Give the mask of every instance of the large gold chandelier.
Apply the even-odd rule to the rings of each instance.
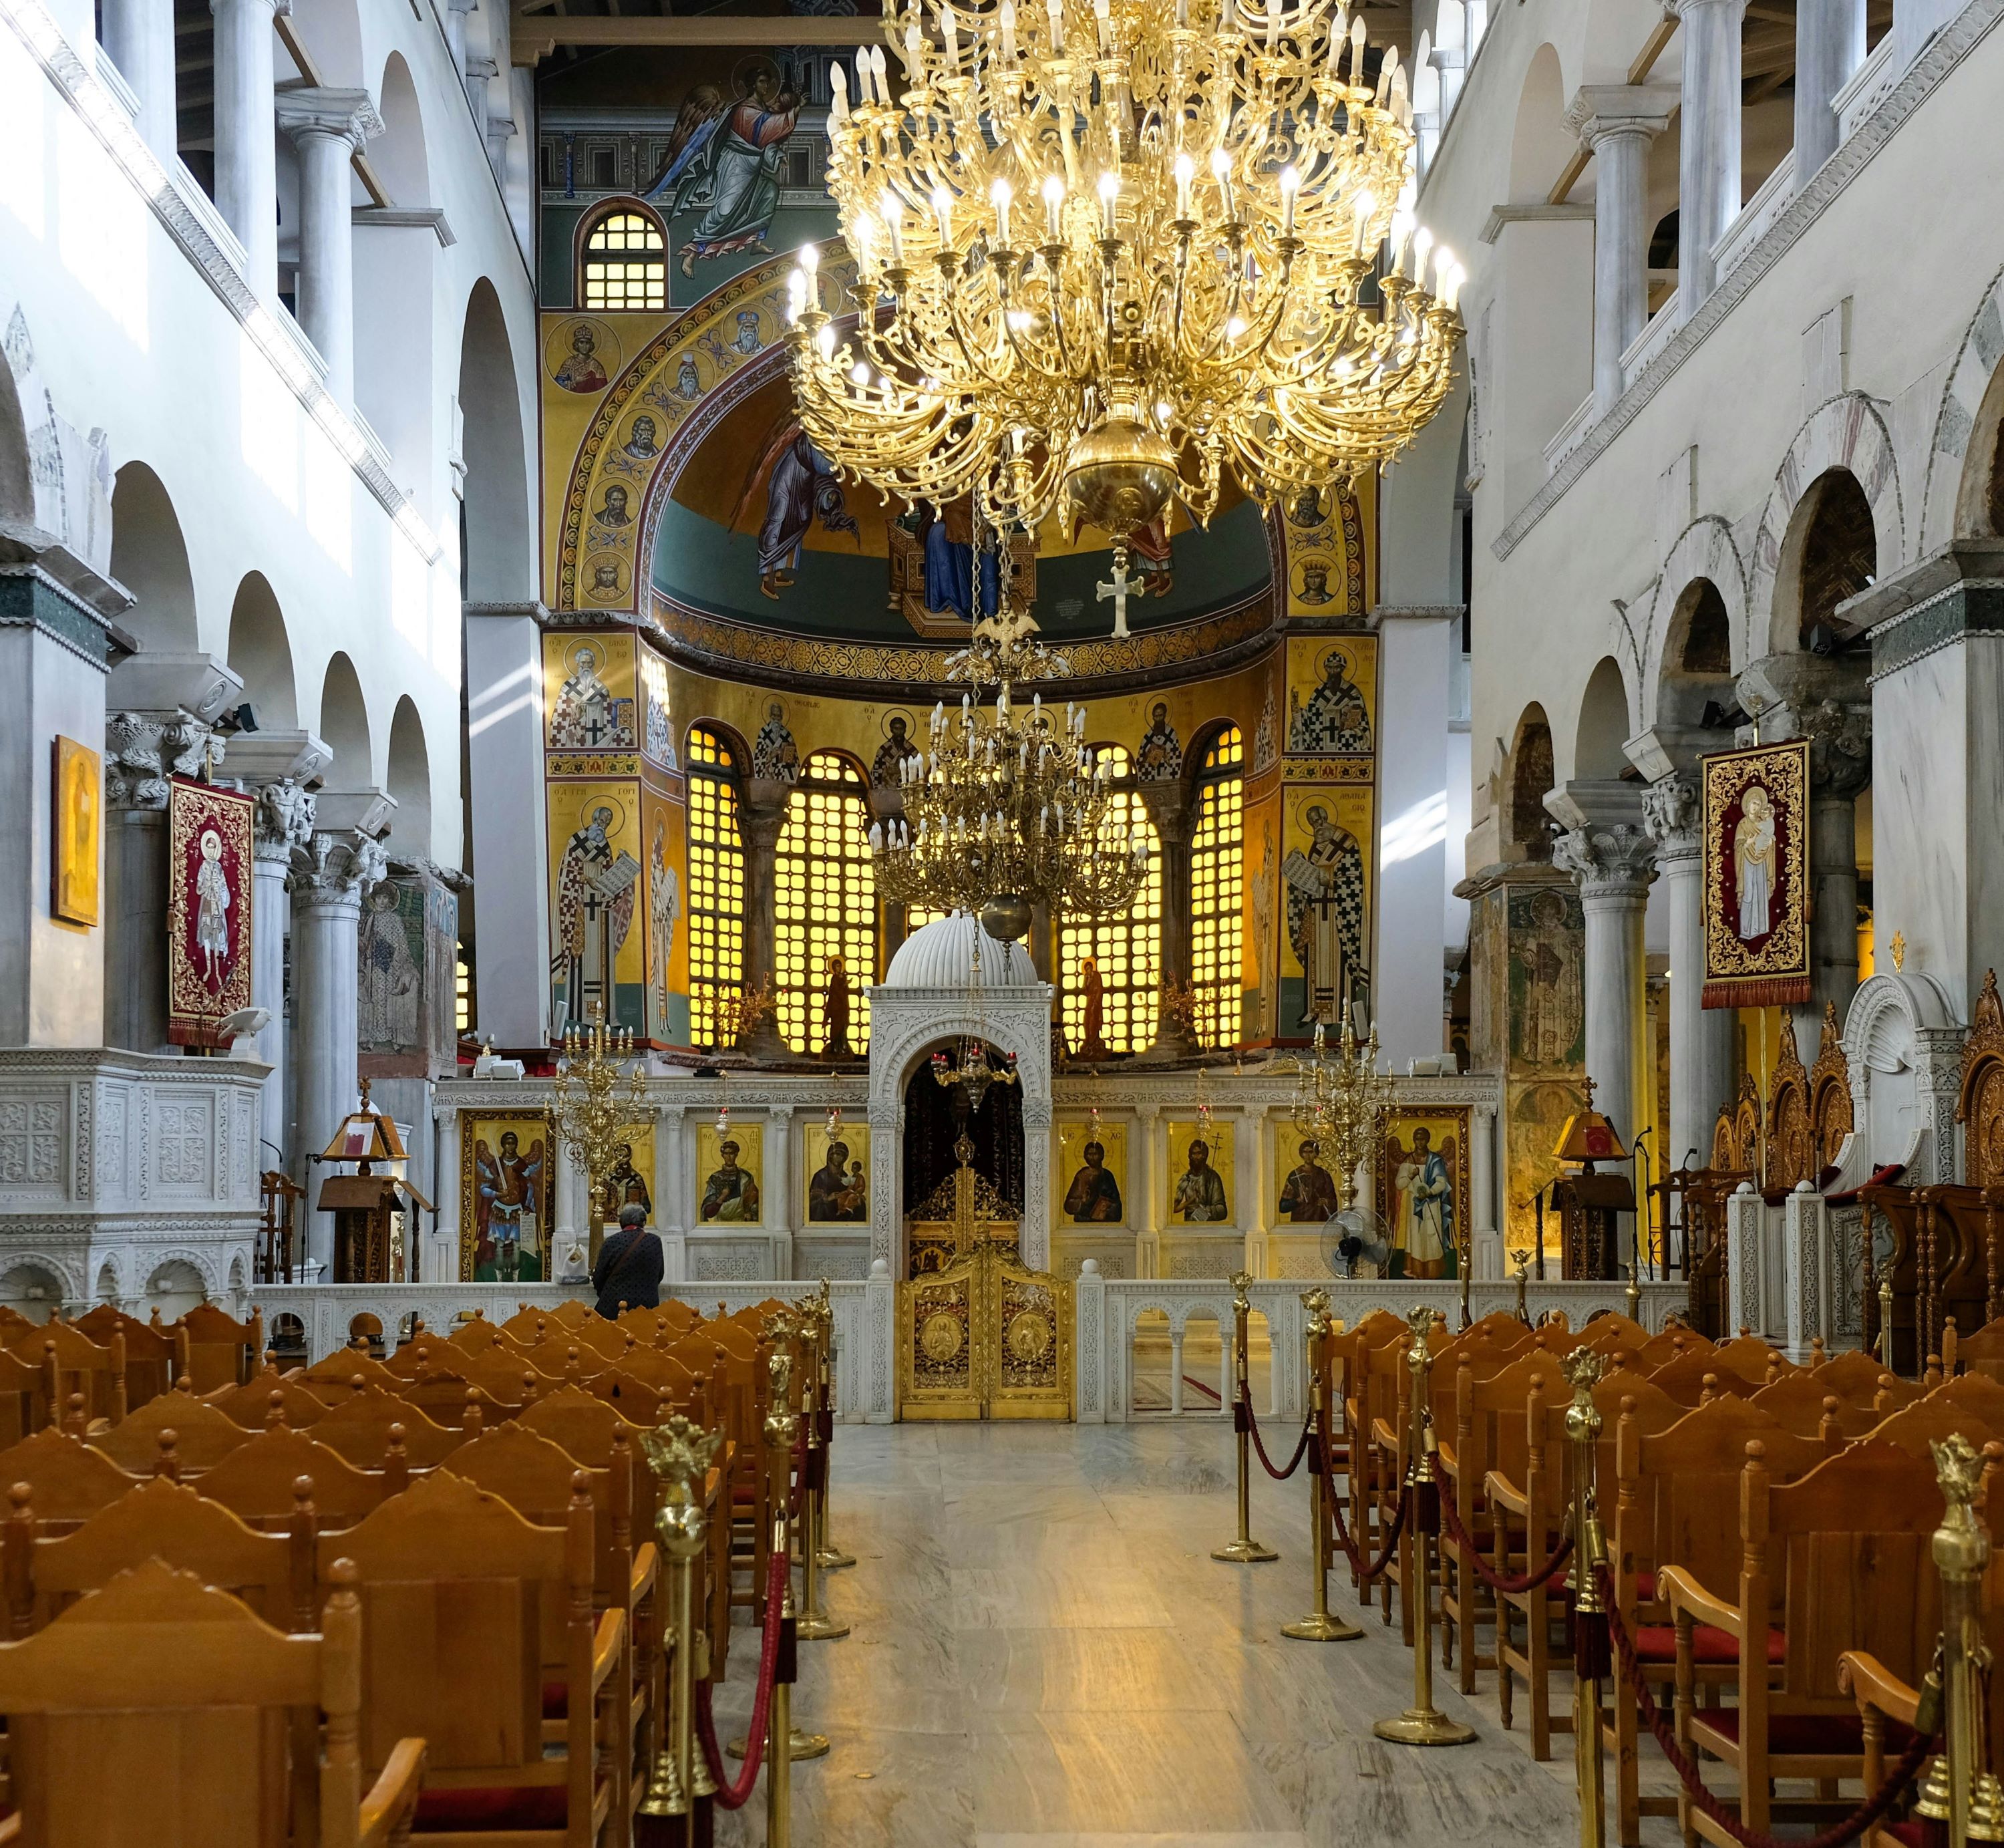
[[[1074,0],[899,12],[886,0],[885,32],[900,68],[875,47],[859,54],[853,101],[841,67],[834,69],[829,180],[857,279],[845,302],[808,249],[792,282],[796,392],[804,426],[836,466],[906,500],[947,501],[972,491],[987,520],[1032,528],[1049,514],[1109,532],[1123,564],[1127,535],[1179,497],[1200,523],[1214,510],[1226,468],[1263,507],[1341,480],[1398,452],[1438,409],[1449,384],[1461,269],[1414,221],[1412,114],[1396,47],[1366,82],[1365,21],[1347,21],[1342,0]]]
[[[1095,759],[1084,742],[1085,708],[1068,703],[1062,722],[1035,692],[1027,709],[1013,700],[1013,679],[1064,671],[1064,664],[1025,639],[1022,616],[1005,611],[977,626],[975,646],[955,661],[955,671],[975,682],[954,714],[942,700],[931,714],[930,749],[904,759],[899,778],[902,815],[870,827],[878,887],[892,900],[938,910],[977,913],[987,934],[1005,942],[1023,935],[1039,903],[1074,915],[1099,916],[1129,905],[1147,875],[1148,848],[1144,833],[1109,824],[1111,760]],[[998,681],[991,710],[976,696],[990,678]]]

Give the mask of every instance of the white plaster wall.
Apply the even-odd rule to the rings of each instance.
[[[1396,1071],[1411,1058],[1438,1054],[1443,1044],[1443,889],[1449,827],[1448,752],[1449,650],[1458,624],[1443,616],[1386,619],[1381,626],[1378,951],[1374,975],[1374,1019],[1384,1051]]]
[[[368,710],[373,760],[366,778],[342,766],[336,780],[345,787],[385,783],[392,714],[400,696],[413,700],[424,724],[432,781],[433,857],[454,865],[461,860],[457,748],[461,645],[457,520],[446,446],[468,298],[483,276],[496,289],[508,327],[521,426],[531,441],[536,427],[533,303],[527,270],[432,8],[366,0],[346,28],[335,6],[303,8],[298,23],[328,82],[376,89],[391,51],[401,52],[415,79],[425,117],[431,198],[397,202],[443,209],[457,241],[430,258],[432,287],[419,295],[374,292],[366,265],[358,265],[357,370],[370,368],[370,393],[398,389],[398,367],[426,402],[419,443],[398,444],[397,476],[414,500],[401,528],[152,208],[146,181],[128,174],[54,82],[30,46],[51,17],[38,0],[0,0],[0,161],[9,178],[0,196],[0,321],[20,307],[33,341],[39,375],[69,423],[108,432],[113,468],[138,459],[159,475],[173,502],[188,553],[201,648],[224,657],[237,585],[254,569],[268,579],[286,622],[300,724],[317,731],[325,668],[337,650],[355,663]],[[65,20],[72,33],[89,30],[89,8]],[[519,517],[533,531],[534,508],[525,492]],[[96,56],[88,42],[75,47],[87,71]],[[525,545],[522,596],[534,594]]]
[[[1491,468],[1476,490],[1474,734],[1508,739],[1525,704],[1536,699],[1550,717],[1559,782],[1571,777],[1581,695],[1595,662],[1612,651],[1632,679],[1652,680],[1670,601],[1650,595],[1662,562],[1656,509],[1664,472],[1687,450],[1697,450],[1696,510],[1729,524],[1743,558],[1805,414],[1802,334],[1845,297],[1852,299],[1849,385],[1880,404],[1895,442],[1903,558],[1880,558],[1882,576],[1911,556],[1940,379],[2004,256],[2004,226],[1982,204],[1988,183],[1970,150],[1982,146],[2004,87],[2004,39],[1985,36],[1694,349],[1506,559],[1496,556],[1498,538],[1530,496],[1526,460],[1541,444],[1571,358],[1556,359],[1542,377],[1509,377],[1519,346],[1498,340],[1500,377],[1484,399],[1489,452],[1509,465]],[[1580,0],[1528,0],[1499,18],[1421,198],[1421,214],[1470,264],[1464,313],[1473,328],[1501,290],[1506,324],[1521,326],[1520,302],[1549,302],[1553,276],[1513,254],[1526,234],[1587,227],[1508,225],[1493,247],[1477,236],[1501,189],[1523,67],[1543,38],[1559,43],[1562,60],[1578,58],[1592,9]],[[1767,650],[1768,608],[1750,612],[1735,637],[1735,665]],[[1955,231],[1915,242],[1915,212],[1925,200],[1928,215]]]

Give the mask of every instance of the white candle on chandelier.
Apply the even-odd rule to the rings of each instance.
[[[1191,197],[1195,164],[1187,153],[1179,153],[1175,158],[1173,169],[1176,191],[1176,216],[1180,220],[1188,221],[1192,219]]]
[[[839,125],[846,121],[849,112],[846,92],[847,86],[844,67],[838,61],[832,65],[830,72],[832,89],[831,117],[833,123]]]
[[[1361,190],[1356,196],[1354,207],[1356,251],[1360,258],[1368,256],[1370,249],[1366,241],[1371,224],[1377,209],[1375,195],[1367,188]]]
[[[1268,0],[1266,40],[1266,48],[1269,55],[1277,54],[1278,50],[1281,26],[1282,0]]]
[[[1335,76],[1337,67],[1345,40],[1347,28],[1347,19],[1342,7],[1338,5],[1329,26],[1326,47],[1326,56],[1331,79]]]
[[[1176,30],[1187,30],[1189,24],[1189,0],[1177,0],[1176,10]]]
[[[902,207],[895,198],[887,194],[881,209],[881,216],[885,233],[889,263],[895,267],[902,267],[903,261],[903,223]]]
[[[1282,203],[1281,237],[1292,238],[1295,231],[1297,198],[1301,183],[1299,170],[1291,163],[1283,167],[1277,176]]]
[[[1098,192],[1102,202],[1104,237],[1109,240],[1115,238],[1116,230],[1116,216],[1117,200],[1121,183],[1118,173],[1109,170],[1102,172],[1098,182]]]
[[[1221,216],[1228,221],[1235,216],[1230,176],[1232,162],[1230,154],[1221,146],[1213,149],[1210,159],[1211,170],[1220,191]]]
[[[1053,246],[1062,242],[1062,212],[1066,195],[1065,184],[1061,177],[1053,174],[1046,177],[1042,185],[1042,195],[1046,207],[1047,225],[1047,242]]]
[[[938,10],[946,75],[950,78],[958,74],[958,26],[954,8],[943,1]]]
[[[1006,179],[997,177],[990,188],[990,198],[997,214],[998,244],[1003,249],[1009,249],[1011,244],[1011,219],[1013,200],[1013,190]]]
[[[1429,229],[1421,226],[1414,232],[1411,243],[1411,261],[1409,274],[1416,286],[1423,283],[1428,255],[1435,240],[1434,235]]]
[[[824,361],[832,360],[837,338],[832,325],[824,324],[817,331],[815,338],[817,346]]]
[[[1016,14],[1013,0],[1004,0],[1000,14],[1000,25],[1002,58],[1005,65],[1013,66],[1016,59]]]
[[[1047,0],[1046,9],[1053,53],[1061,57],[1064,51],[1064,35],[1063,0]]]
[[[943,251],[952,249],[953,242],[951,226],[952,200],[951,194],[943,188],[935,188],[932,195],[931,204],[938,228],[940,247]]]

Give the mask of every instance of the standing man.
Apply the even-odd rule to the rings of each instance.
[[[637,1204],[622,1206],[618,1215],[619,1230],[604,1243],[590,1279],[597,1292],[597,1313],[613,1320],[626,1308],[658,1306],[660,1286],[664,1271],[664,1253],[658,1236],[647,1226],[646,1210]]]

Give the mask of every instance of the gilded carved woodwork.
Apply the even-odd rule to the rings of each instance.
[[[2004,998],[2000,998],[1995,970],[1987,970],[1977,1000],[1971,1029],[1964,1050],[1956,1120],[1964,1126],[1964,1175],[1968,1185],[1977,1187],[2004,1185]]]

